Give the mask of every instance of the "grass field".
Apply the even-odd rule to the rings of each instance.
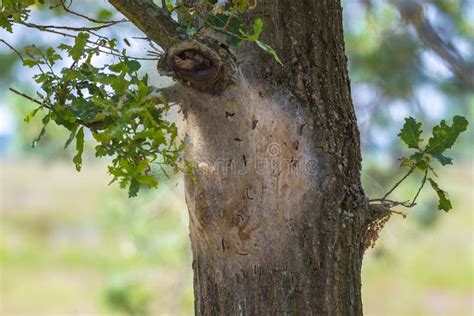
[[[83,172],[77,174],[69,164],[55,163],[47,165],[34,161],[1,161],[0,259],[1,263],[0,316],[31,315],[125,315],[132,310],[138,315],[192,315],[193,306],[191,259],[187,229],[187,217],[182,184],[177,180],[169,180],[163,183],[158,191],[148,192],[133,200],[115,186],[106,186],[109,180],[103,165],[85,164]],[[472,315],[474,302],[473,277],[473,166],[447,169],[443,186],[448,187],[456,210],[449,214],[443,214],[433,217],[428,196],[421,201],[427,207],[414,210],[408,218],[394,217],[387,226],[375,249],[370,250],[365,258],[363,273],[364,308],[367,315]],[[420,221],[427,213],[429,221]]]

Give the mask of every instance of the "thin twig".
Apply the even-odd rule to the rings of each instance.
[[[390,210],[390,212],[396,214],[400,215],[404,218],[408,217],[407,216],[407,214],[403,212],[399,211]]]
[[[380,202],[380,204],[389,205],[390,207],[394,207],[400,205],[401,205],[408,208],[408,207],[412,207],[409,205],[411,205],[410,201],[401,202],[388,199],[383,199],[379,198],[377,199],[373,199],[369,200],[369,203],[378,202]]]
[[[411,206],[417,205],[415,203],[420,193],[426,182],[428,173],[428,168],[425,172],[421,185],[418,190],[414,198],[411,203]]]
[[[41,102],[38,100],[30,96],[15,89],[10,87],[9,90],[14,93],[35,103],[51,111],[51,107],[43,102]],[[80,119],[76,119],[76,122],[79,124],[89,128],[95,131],[97,131],[103,128],[102,123],[103,122],[96,122],[86,123],[82,120]]]
[[[383,197],[382,198],[372,199],[369,200],[369,203],[375,202],[379,202],[383,204],[388,204],[391,206],[389,207],[394,207],[398,205],[401,205],[407,208],[410,208],[415,206],[416,205],[416,201],[421,191],[426,183],[428,173],[428,169],[425,171],[423,179],[419,188],[415,196],[411,202],[411,203],[407,201],[403,202],[395,201],[387,199],[386,198],[397,186],[413,172],[414,168],[413,166],[408,173]]]
[[[62,6],[62,7],[66,12],[71,14],[85,19],[91,22],[101,24],[112,24],[123,23],[120,21],[102,21],[91,18],[87,16],[74,11],[70,9],[69,8],[69,7],[65,5],[66,0],[61,0],[59,5]],[[72,4],[72,0],[70,4],[69,6],[73,5]],[[128,22],[127,20],[124,21]]]
[[[121,20],[112,22],[108,24],[92,27],[76,27],[64,26],[46,25],[42,25],[26,22],[16,22],[22,24],[29,27],[34,28],[41,30],[49,29],[58,30],[65,30],[79,32],[97,31],[120,23],[129,22],[125,19]]]
[[[43,102],[38,101],[40,100],[35,99],[32,97],[15,89],[10,87],[9,90],[14,93],[31,101],[44,107],[48,109],[50,109],[50,107]]]
[[[406,178],[411,175],[416,168],[416,166],[412,166],[405,176],[400,179],[385,195],[381,198],[381,200],[385,200],[385,198],[389,196]]]
[[[89,31],[87,32],[99,38],[100,39],[109,40],[109,38],[105,36],[104,36],[92,31]]]
[[[20,54],[18,50],[14,48],[14,47],[4,40],[2,39],[0,39],[0,42],[2,42],[7,46],[14,52],[15,52],[23,63],[24,59],[22,55]]]
[[[87,39],[87,43],[101,47],[105,49],[111,50],[110,52],[99,49],[98,52],[102,53],[117,57],[122,57],[122,56],[118,50],[111,48],[108,46],[88,40]],[[76,38],[76,36],[74,35],[59,31],[51,29],[38,29],[38,30],[55,34],[70,38]],[[150,61],[158,60],[159,58],[136,57],[132,56],[127,56],[127,58],[135,60]],[[30,26],[23,23],[15,22],[13,22],[27,27],[31,27]]]

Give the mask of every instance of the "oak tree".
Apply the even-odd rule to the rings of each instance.
[[[439,197],[439,210],[449,211],[452,206],[446,193],[437,184],[433,161],[446,165],[453,161],[444,154],[467,127],[466,118],[455,116],[452,124],[442,120],[426,143],[422,141],[421,123],[408,117],[399,136],[414,152],[400,161],[407,172],[384,197],[368,199],[361,185],[361,158],[359,134],[352,100],[345,53],[340,0],[297,1],[269,0],[196,1],[108,0],[125,19],[109,20],[88,16],[75,11],[71,1],[3,0],[0,15],[0,26],[7,32],[19,25],[65,37],[61,46],[44,49],[31,45],[20,51],[2,39],[16,53],[25,66],[38,69],[34,78],[41,88],[34,97],[11,87],[11,91],[36,103],[37,107],[25,120],[42,113],[43,128],[34,143],[38,142],[52,121],[71,132],[65,146],[75,143],[77,153],[74,158],[76,169],[81,169],[85,132],[89,131],[97,143],[96,157],[112,156],[109,172],[134,197],[142,186],[156,187],[158,183],[151,167],[180,169],[184,172],[194,273],[195,310],[198,315],[278,315],[283,314],[362,315],[361,267],[364,250],[374,244],[380,230],[393,213],[393,206],[413,207],[424,184],[429,182]],[[131,23],[143,32],[145,40],[156,49],[151,57],[130,56],[115,40],[99,32],[123,23]],[[38,24],[30,21],[36,6],[62,11],[83,22],[83,26]],[[394,202],[389,196],[401,182],[416,171],[424,175],[419,189],[410,202]],[[173,77],[176,85],[163,89],[152,87],[147,76],[140,76],[141,60],[157,59],[157,72]],[[179,128],[166,117],[170,107],[179,105],[182,118]],[[114,63],[100,62],[99,55],[114,56]]]

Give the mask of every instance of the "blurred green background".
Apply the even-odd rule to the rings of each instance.
[[[163,178],[158,190],[144,191],[136,199],[129,199],[126,192],[114,185],[108,186],[110,179],[106,172],[106,161],[96,160],[90,150],[81,173],[75,172],[69,151],[62,148],[68,135],[52,127],[38,148],[32,149],[31,142],[39,131],[40,123],[36,120],[27,125],[21,120],[34,106],[6,91],[9,86],[34,92],[31,71],[22,68],[8,48],[0,45],[0,264],[0,315],[192,315],[193,311],[191,256],[187,227],[187,215],[182,182],[179,175]],[[442,118],[450,118],[455,114],[466,115],[472,126],[474,114],[474,91],[450,70],[450,65],[435,52],[410,23],[400,17],[399,11],[389,1],[345,0],[344,5],[346,40],[353,94],[360,126],[364,160],[363,179],[367,194],[372,197],[380,197],[401,176],[396,159],[404,154],[396,135],[406,116],[411,115],[422,120],[427,131]],[[440,183],[450,194],[455,209],[449,214],[436,211],[436,196],[426,187],[417,206],[409,211],[406,219],[395,215],[384,230],[375,248],[366,253],[363,269],[363,300],[366,315],[474,315],[474,263],[473,240],[474,170],[472,142],[474,130],[471,126],[452,152],[456,163],[440,172]],[[474,1],[428,0],[423,2],[425,18],[469,69],[474,63]],[[17,28],[14,35],[0,33],[1,37],[20,47],[41,39],[45,45],[57,45],[62,39]],[[132,39],[139,32],[126,25],[108,35],[132,41],[132,53],[143,55],[149,47],[142,41]],[[74,5],[77,11],[102,14],[107,3],[88,0]],[[397,191],[396,199],[408,200],[416,190],[419,179],[413,179]],[[41,23],[63,21],[65,17],[57,12],[36,12]],[[164,84],[165,79],[154,75],[155,64],[148,62],[147,66],[156,84]],[[89,140],[89,149],[95,145]]]

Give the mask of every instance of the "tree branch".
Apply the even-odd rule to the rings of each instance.
[[[111,23],[103,24],[98,26],[88,27],[77,27],[49,25],[42,25],[31,23],[25,22],[21,22],[23,25],[41,30],[52,29],[60,30],[64,30],[80,32],[97,31],[118,24],[128,22],[127,20],[123,19],[124,20],[109,22]]]
[[[178,30],[178,23],[173,20],[165,11],[154,3],[153,0],[109,0],[109,2],[135,25],[146,35],[165,50],[167,50],[181,40]]]

